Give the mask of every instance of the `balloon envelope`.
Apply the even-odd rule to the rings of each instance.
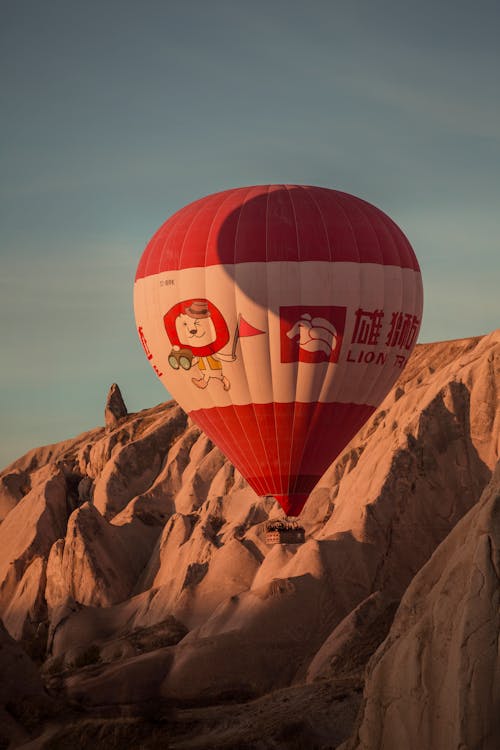
[[[224,453],[259,495],[274,495],[288,515],[298,515],[317,481],[381,402],[401,372],[415,344],[421,320],[423,298],[420,268],[407,238],[389,217],[372,205],[346,193],[319,187],[271,185],[233,189],[205,197],[183,208],[164,223],[148,243],[137,269],[134,296],[138,332],[148,360],[171,395]]]

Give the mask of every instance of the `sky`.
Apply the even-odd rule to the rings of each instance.
[[[110,384],[118,381],[130,412],[146,408],[169,398],[146,361],[136,333],[131,299],[135,269],[148,239],[173,212],[203,195],[242,185],[285,183],[321,185],[353,193],[387,212],[408,236],[422,267],[425,298],[421,343],[484,334],[500,326],[499,170],[500,162],[500,6],[496,0],[393,1],[199,0],[81,0],[2,0],[1,42],[0,295],[0,468],[35,446],[65,439],[103,423],[104,404]]]

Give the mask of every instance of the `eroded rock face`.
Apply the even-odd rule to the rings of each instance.
[[[454,527],[476,505],[499,457],[500,331],[481,338],[418,346],[396,387],[315,488],[301,518],[307,533],[305,545],[267,546],[264,521],[280,514],[273,500],[258,498],[220,452],[172,401],[136,414],[115,414],[116,422],[56,445],[31,451],[0,474],[0,498],[5,516],[0,526],[0,608],[8,632],[25,642],[44,629],[48,635],[45,655],[52,666],[96,659],[91,675],[79,671],[61,679],[71,695],[105,702],[106,691],[119,684],[119,696],[124,702],[163,696],[209,701],[225,695],[255,696],[284,685],[341,680],[360,686],[365,662],[387,633],[396,605],[413,579]],[[168,617],[178,624],[178,643],[163,640]],[[148,635],[151,650],[142,659],[139,633]],[[155,676],[150,685],[139,684],[152,668]]]
[[[51,546],[57,538],[65,533],[67,519],[66,484],[62,472],[55,467],[50,465],[36,471],[32,477],[32,488],[14,507],[0,526],[0,615],[12,636],[19,639],[27,635],[31,624],[35,630],[38,623],[46,619],[46,608],[44,595],[46,562]]]
[[[52,708],[51,701],[44,688],[38,669],[16,641],[12,639],[0,621],[0,742],[3,747],[16,747],[30,738],[30,730],[39,717],[50,714]]]
[[[409,750],[453,750],[460,748],[497,749],[500,741],[500,655],[498,649],[500,626],[500,465],[478,504],[461,520],[408,587],[388,637],[369,663],[360,727],[354,739],[344,746],[344,750],[395,750],[403,747]]]
[[[327,678],[333,675],[339,676],[344,674],[361,673],[368,659],[377,647],[385,638],[392,622],[399,602],[377,591],[362,602],[343,619],[324,642],[313,658],[307,670],[307,681],[312,682]]]
[[[29,473],[18,470],[11,472],[5,472],[0,478],[0,523],[7,515],[31,488]]]
[[[166,420],[158,419],[140,429],[141,425],[133,424],[132,435],[125,433],[120,441],[113,441],[113,433],[108,441],[109,458],[95,478],[93,502],[103,515],[110,519],[124,509],[129,502],[150,489],[159,475],[168,450],[182,433],[186,425],[186,416],[178,406],[172,406]]]
[[[81,604],[105,607],[123,600],[129,595],[148,558],[157,535],[154,528],[148,527],[140,522],[126,526],[116,526],[108,522],[93,504],[85,503],[71,513],[64,542],[58,540],[54,545],[49,558],[47,573],[46,600],[52,610],[69,599]]]

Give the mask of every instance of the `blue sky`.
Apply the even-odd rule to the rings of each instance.
[[[420,260],[424,276],[425,308],[421,342],[483,334],[499,326],[500,104],[499,6],[497,2],[335,2],[282,0],[153,2],[51,0],[2,2],[1,52],[1,169],[0,232],[1,272],[0,467],[36,445],[60,440],[102,423],[104,402],[109,384],[119,382],[130,411],[164,401],[166,394],[146,361],[135,332],[131,289],[137,262],[150,235],[174,210],[203,195],[234,186],[277,182],[325,185],[354,193],[385,210],[405,230]]]

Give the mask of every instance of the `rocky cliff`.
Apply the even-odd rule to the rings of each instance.
[[[461,748],[461,744],[441,744],[445,722],[456,724],[463,713],[463,698],[455,698],[454,715],[443,697],[450,685],[474,678],[474,707],[490,681],[484,662],[476,658],[475,672],[454,665],[449,684],[428,688],[439,675],[428,672],[438,651],[443,665],[451,664],[462,641],[482,649],[485,643],[473,635],[473,589],[463,583],[481,544],[474,519],[500,453],[500,412],[498,408],[500,330],[484,337],[418,346],[398,383],[375,414],[325,474],[304,509],[305,545],[266,545],[265,520],[281,514],[273,500],[258,498],[224,457],[173,402],[130,415],[115,385],[106,403],[105,426],[62,443],[30,451],[0,474],[0,615],[8,632],[37,662],[51,699],[72,707],[56,728],[52,719],[40,747],[87,740],[87,712],[98,715],[103,738],[111,724],[126,744],[152,720],[147,747],[168,728],[170,747],[234,747],[236,739],[241,747],[335,747],[350,735],[361,698],[366,663],[382,643],[370,664],[362,708],[352,747]],[[457,735],[466,747],[482,747],[462,738],[487,737],[493,711],[467,710]],[[469,613],[471,638],[464,624],[443,633],[423,605]],[[475,623],[491,640],[499,625],[486,607]],[[128,725],[117,725],[116,710],[129,706]],[[452,584],[446,565],[461,569],[462,583]],[[388,736],[405,737],[403,744],[388,745]],[[413,676],[407,683],[398,682],[402,673]],[[431,718],[424,704],[437,706]],[[452,542],[451,530],[463,541]]]
[[[364,697],[359,726],[352,740],[344,746],[344,750],[398,750],[403,747],[409,750],[450,750],[457,748],[498,749],[500,736],[500,653],[498,647],[500,628],[500,464],[479,502],[457,525],[415,577],[406,591],[389,634],[368,665]]]

